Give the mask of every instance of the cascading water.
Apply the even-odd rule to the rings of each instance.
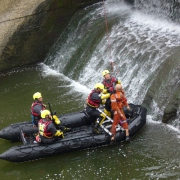
[[[169,104],[174,104],[174,109],[180,111],[178,99],[180,87],[180,45],[179,41],[180,37],[180,27],[179,25],[159,16],[155,12],[149,13],[145,13],[141,10],[136,10],[138,1],[130,0],[125,1],[134,1],[134,7],[128,5],[118,0],[106,0],[105,10],[102,2],[86,8],[75,14],[71,21],[50,51],[49,55],[44,62],[38,66],[33,66],[15,70],[5,75],[0,75],[0,96],[2,103],[1,107],[0,122],[1,129],[2,128],[12,123],[23,121],[30,120],[30,108],[33,93],[38,91],[42,93],[45,104],[51,103],[53,112],[55,110],[58,115],[82,111],[85,100],[88,94],[93,87],[95,83],[102,81],[101,73],[104,69],[115,70],[111,73],[116,76],[121,80],[126,92],[129,102],[136,104],[142,104],[148,109],[147,124],[132,138],[130,143],[121,142],[115,145],[89,149],[82,151],[67,153],[31,162],[16,165],[0,161],[0,169],[1,179],[95,179],[131,179],[135,180],[158,179],[168,179],[175,180],[180,179],[180,156],[179,152],[180,146],[180,129],[178,117],[167,124],[161,123],[162,115]],[[2,140],[0,142],[0,153],[16,145]],[[106,25],[104,15],[106,15],[109,35],[107,35]],[[142,0],[142,4],[148,2],[148,0]],[[151,0],[158,4],[160,0]],[[29,172],[29,166],[33,168]],[[113,67],[110,62],[114,62]],[[167,2],[167,6],[171,5]]]
[[[159,16],[164,19],[164,18],[168,18],[174,21],[180,22],[180,12],[179,14],[180,8],[180,1],[178,0],[142,0],[135,0],[134,4],[136,9],[142,10],[144,13],[153,14]]]
[[[106,13],[102,3],[89,7],[78,13],[74,16],[69,24],[52,49],[50,54],[46,59],[45,64],[54,70],[65,75],[92,90],[95,83],[102,81],[101,72],[105,69],[114,70],[112,74],[121,80],[126,92],[129,102],[137,104],[144,104],[148,109],[148,113],[153,120],[162,120],[163,111],[168,103],[174,98],[179,97],[180,79],[180,60],[178,59],[180,47],[180,25],[174,23],[153,15],[147,15],[133,9],[120,1],[106,1]],[[109,39],[106,33],[106,29],[104,19],[105,14],[108,22]],[[179,130],[179,116],[174,119],[174,126]],[[180,112],[179,101],[177,107],[177,114]],[[114,61],[114,67],[111,66],[111,61]],[[88,95],[89,91],[84,92]]]

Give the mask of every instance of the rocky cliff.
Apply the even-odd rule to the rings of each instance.
[[[50,48],[55,42],[70,20],[73,14],[79,9],[97,2],[101,0],[98,0],[40,0],[8,0],[4,1],[0,1],[0,60],[0,72],[4,72],[12,69],[18,67],[38,62],[43,61]]]

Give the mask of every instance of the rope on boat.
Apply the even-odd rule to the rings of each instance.
[[[104,17],[106,30],[107,40],[109,53],[110,55],[110,63],[112,70],[113,73],[114,69],[114,63],[112,59],[111,50],[110,40],[108,27],[107,14],[105,0],[103,0],[103,5],[104,13]]]
[[[110,65],[112,69],[112,74],[114,72],[115,74],[116,72],[115,77],[116,75],[118,72],[118,71],[113,60],[112,55],[112,49],[111,51],[112,48],[110,44],[109,30],[108,27],[107,13],[106,8],[105,0],[103,0],[104,17],[105,21],[106,32],[107,38],[108,48],[110,56]]]

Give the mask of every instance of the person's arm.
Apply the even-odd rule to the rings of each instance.
[[[53,136],[56,136],[60,137],[60,135],[63,139],[64,137],[64,135],[62,131],[56,129],[55,124],[54,126],[53,122],[49,124],[47,128],[47,130],[53,134]]]
[[[127,108],[128,109],[130,110],[130,107],[127,101],[127,99],[123,93],[122,101],[123,99],[123,103]]]
[[[34,108],[34,112],[38,114],[40,116],[41,116],[42,106],[38,105],[35,105]]]
[[[93,99],[91,100],[99,101],[99,103],[102,103],[103,101],[104,100],[110,97],[110,96],[109,92],[108,94],[104,94],[100,93],[101,94],[97,93],[93,93],[91,97]]]
[[[106,99],[110,97],[110,93],[106,93],[108,94],[100,94],[100,96],[101,100],[102,100]]]

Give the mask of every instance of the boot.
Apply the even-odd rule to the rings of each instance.
[[[112,135],[111,138],[110,145],[112,145],[116,143],[115,135]]]
[[[93,132],[97,134],[100,134],[100,131],[98,129],[99,125],[100,124],[96,123],[95,124],[93,127]]]
[[[127,135],[125,141],[128,142],[130,142],[130,137],[128,136]]]

